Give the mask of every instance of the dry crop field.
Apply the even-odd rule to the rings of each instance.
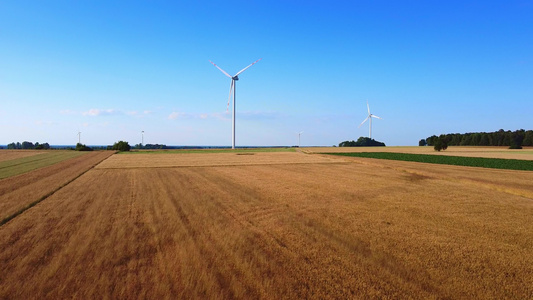
[[[472,168],[288,152],[239,155],[230,153],[113,155],[23,213],[0,227],[0,299],[45,298],[173,298],[362,298],[396,299],[401,298],[464,298],[532,299],[533,292],[533,172]]]

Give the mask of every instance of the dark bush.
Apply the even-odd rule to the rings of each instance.
[[[76,151],[93,151],[93,149],[83,144],[79,143],[78,142],[75,148]]]
[[[120,142],[117,142],[113,145],[112,150],[125,151],[130,151],[131,147],[128,143],[129,142],[122,141],[118,141]]]

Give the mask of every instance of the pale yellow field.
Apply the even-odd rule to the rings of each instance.
[[[157,154],[127,154],[115,155],[105,161],[96,167],[101,169],[112,168],[128,168],[181,167],[204,166],[230,166],[253,165],[280,164],[328,163],[339,161],[332,157],[326,157],[307,155],[302,155],[296,152],[259,152],[255,153],[199,153],[169,154],[165,153]]]
[[[162,154],[114,155],[26,212],[0,227],[0,299],[129,298],[172,299],[291,299],[314,298],[359,299],[532,299],[533,292],[533,172],[485,169],[297,153],[258,153],[253,155],[229,156],[217,154]]]

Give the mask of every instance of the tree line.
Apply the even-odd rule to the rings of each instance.
[[[173,147],[170,147],[164,144],[146,144],[144,145],[140,143],[133,146],[134,149],[173,149]]]
[[[113,146],[93,147],[89,147],[84,144],[78,143],[76,144],[75,148],[70,147],[62,148],[63,149],[81,151],[106,150],[130,151],[131,147],[128,142],[123,141],[115,142]],[[45,149],[43,150],[52,149],[48,143],[43,143],[41,144],[37,142],[35,144],[31,142],[25,141],[21,143],[19,142],[14,142],[7,145],[7,149],[33,149],[38,150]]]
[[[339,147],[355,147],[374,146],[385,146],[385,143],[377,141],[373,139],[366,137],[358,137],[360,138],[356,141],[344,141],[340,143],[339,142]]]
[[[36,142],[35,144],[31,142],[25,141],[21,143],[19,142],[14,142],[7,145],[7,149],[38,149],[36,150],[45,149],[50,149],[50,145],[47,143],[42,143]]]
[[[449,146],[507,146],[511,148],[518,149],[524,146],[533,146],[533,130],[527,130],[522,129],[514,131],[499,129],[499,131],[491,132],[484,132],[466,133],[462,134],[458,133],[448,134],[442,134],[439,136],[434,135],[419,141],[419,146],[434,146],[443,143]]]

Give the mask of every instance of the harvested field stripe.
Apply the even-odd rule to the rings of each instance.
[[[53,157],[64,156],[64,154],[59,153],[61,152],[58,152],[54,153],[42,153],[35,155],[12,160],[2,162],[0,165],[0,169],[5,169],[11,167],[18,166],[20,165],[33,163],[51,158]],[[81,154],[79,151],[77,154]],[[77,152],[73,152],[71,153],[75,153]]]
[[[44,195],[35,201],[32,202],[10,215],[0,220],[0,227],[7,223],[8,222],[26,211],[36,205],[54,194],[58,191],[72,182],[81,176],[97,166],[101,161],[97,163],[96,163],[86,170],[81,173],[70,180],[59,186],[55,189]]]
[[[81,152],[69,151],[52,151],[48,153],[44,153],[12,160],[0,162],[0,179],[2,179],[13,176],[21,174],[37,169],[51,165],[69,159],[85,154],[86,153]]]
[[[17,159],[27,157],[33,156],[41,154],[48,152],[48,150],[30,150],[32,151],[24,150],[0,150],[0,162],[3,162]]]
[[[369,158],[393,160],[419,162],[425,163],[440,164],[477,167],[500,169],[533,171],[533,161],[526,160],[506,159],[494,158],[472,157],[453,156],[441,155],[412,154],[404,153],[373,152],[362,152],[358,153],[322,153],[322,154]]]

